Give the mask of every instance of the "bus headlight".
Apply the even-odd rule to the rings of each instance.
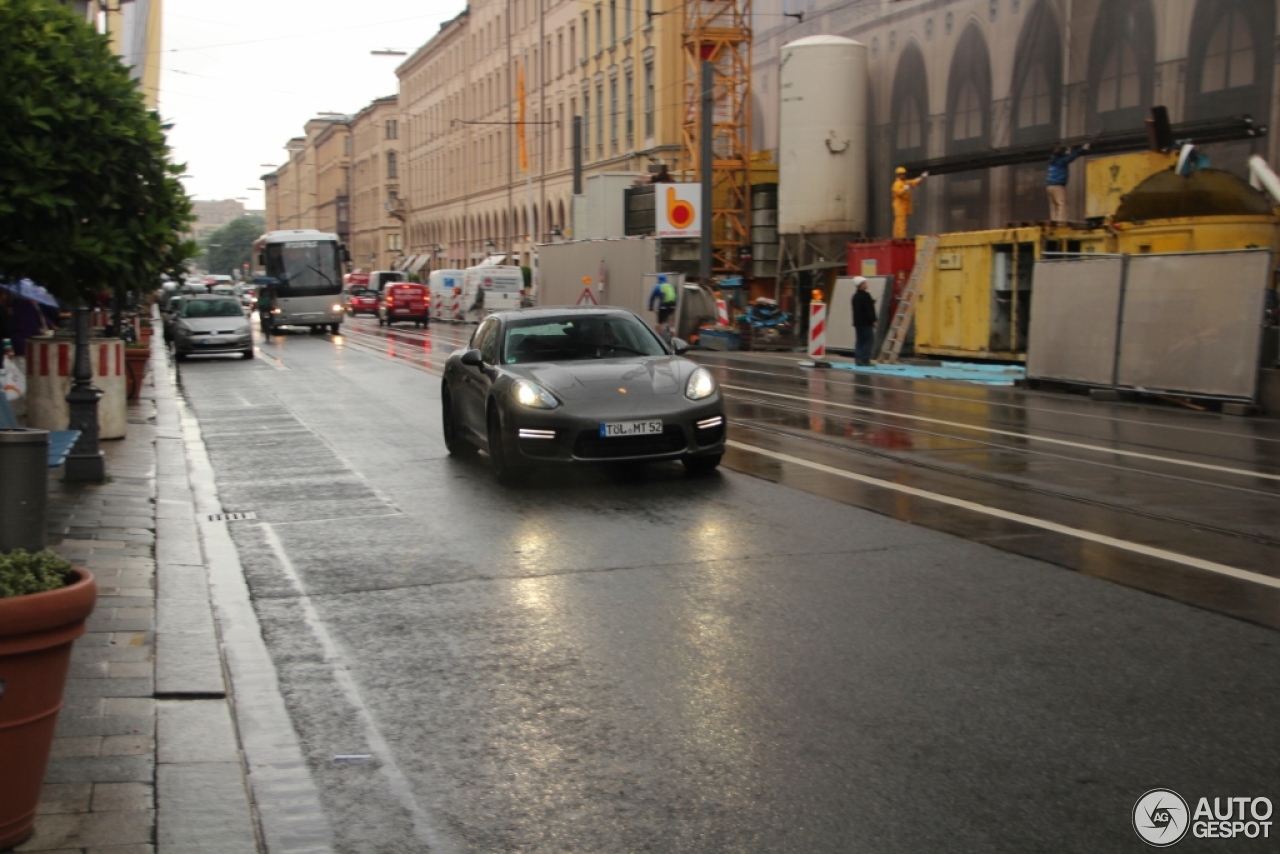
[[[344,310],[342,304],[335,303],[330,309],[332,313],[340,313]]]

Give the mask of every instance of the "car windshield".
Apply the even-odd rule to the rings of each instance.
[[[659,340],[640,320],[624,315],[584,315],[557,317],[542,317],[510,322],[505,327],[503,353],[506,364],[518,364],[554,361],[666,355]]]
[[[377,292],[369,288],[356,288],[350,291],[352,296],[363,297],[377,297]]]
[[[243,316],[242,308],[237,301],[230,299],[217,299],[215,300],[193,300],[187,301],[182,305],[181,312],[182,316],[189,318],[212,317],[226,317]]]

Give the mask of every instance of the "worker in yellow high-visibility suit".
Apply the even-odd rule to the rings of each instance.
[[[907,171],[904,167],[898,166],[895,173],[896,177],[892,187],[892,202],[894,217],[893,238],[898,239],[906,239],[908,219],[913,211],[912,190],[917,186],[928,176],[928,171],[922,172],[918,178],[914,179],[906,178]]]

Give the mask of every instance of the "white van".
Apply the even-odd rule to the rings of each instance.
[[[453,321],[460,318],[455,317],[452,312],[452,298],[454,287],[463,288],[464,271],[459,269],[433,270],[428,277],[428,283],[431,302],[431,315],[433,320]],[[459,312],[464,311],[467,305],[460,305]]]
[[[475,297],[478,289],[484,288],[484,314],[500,311],[520,308],[520,292],[524,285],[524,276],[520,266],[498,265],[482,265],[468,268],[464,272],[463,292],[462,299],[464,316],[468,320],[477,319],[473,316],[465,316],[468,310],[475,302]]]
[[[374,271],[369,274],[369,287],[381,295],[387,283],[408,281],[406,275],[403,271]]]

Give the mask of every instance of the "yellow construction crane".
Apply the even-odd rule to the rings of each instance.
[[[713,161],[710,165],[713,191],[713,271],[720,273],[743,273],[748,266],[740,254],[743,247],[750,248],[750,115],[752,30],[750,26],[752,0],[687,0],[682,40],[685,63],[685,83],[681,167],[687,180],[702,181],[707,165],[700,162],[701,65],[706,60],[714,65]]]

